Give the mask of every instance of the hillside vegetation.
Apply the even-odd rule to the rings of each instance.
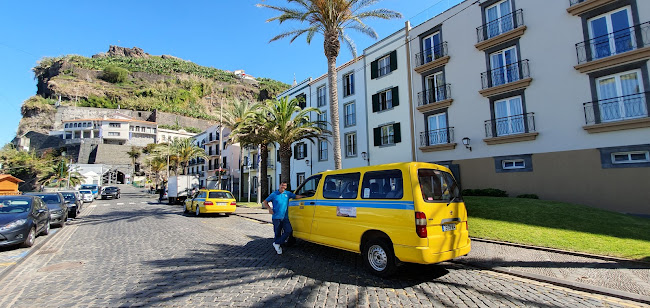
[[[215,68],[203,66],[171,56],[152,56],[136,47],[132,49],[115,46],[111,46],[108,53],[99,54],[90,58],[77,55],[71,55],[42,59],[33,70],[38,81],[38,90],[35,97],[28,99],[23,106],[23,117],[35,117],[40,112],[53,112],[52,106],[61,98],[61,104],[80,107],[117,108],[148,111],[155,110],[203,119],[216,120],[220,104],[227,104],[235,100],[260,101],[274,97],[290,86],[268,78],[258,78],[256,82],[242,80],[233,73]]]

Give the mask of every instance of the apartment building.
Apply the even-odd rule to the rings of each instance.
[[[110,144],[123,145],[144,146],[150,143],[155,143],[156,139],[157,124],[154,122],[136,120],[129,118],[117,116],[113,118],[97,118],[66,120],[63,121],[64,127],[61,136],[67,144],[87,143],[98,144]]]
[[[241,151],[238,143],[232,144],[228,144],[230,132],[229,128],[224,128],[222,134],[224,138],[220,138],[220,129],[219,125],[214,125],[194,137],[195,144],[205,150],[206,158],[200,158],[191,160],[188,167],[189,173],[199,175],[200,186],[211,189],[223,189],[228,190],[236,194],[239,192],[239,182],[241,177],[239,167],[240,155]],[[224,139],[221,142],[222,150],[219,149],[221,139]]]
[[[165,129],[158,127],[157,132],[156,139],[156,143],[166,143],[170,142],[175,139],[183,139],[192,138],[197,134],[189,132],[182,129],[179,130]]]
[[[511,196],[527,193],[539,194],[540,198],[579,203],[621,212],[650,214],[647,202],[650,198],[650,137],[648,60],[650,56],[650,2],[641,0],[572,0],[568,1],[490,0],[478,3],[466,1],[407,31],[410,39],[413,110],[413,127],[417,137],[416,160],[441,163],[451,167],[464,188],[494,187],[508,191]]]
[[[406,28],[392,34],[364,50],[365,81],[367,125],[367,134],[369,141],[369,151],[366,158],[370,164],[381,164],[408,161],[414,160],[412,145],[410,95],[408,54],[406,40]]]

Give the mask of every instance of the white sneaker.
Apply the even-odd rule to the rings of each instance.
[[[272,243],[274,244],[272,244],[278,255],[282,254],[282,249],[280,245],[281,244]]]

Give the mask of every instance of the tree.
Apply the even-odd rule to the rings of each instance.
[[[278,143],[280,147],[281,177],[281,182],[285,182],[290,183],[290,160],[293,152],[291,146],[292,143],[303,140],[308,140],[314,143],[314,141],[331,133],[322,129],[322,123],[318,121],[310,121],[310,113],[313,112],[320,115],[321,111],[318,108],[310,107],[303,109],[299,108],[299,101],[296,99],[289,100],[286,96],[278,100],[273,100],[264,105],[259,113],[265,115],[269,135],[271,140]]]
[[[140,157],[141,153],[140,149],[134,146],[132,146],[130,150],[125,153],[130,157],[132,162],[132,166],[133,170],[132,175],[133,177],[135,175],[135,167],[137,159]],[[133,178],[131,179],[133,182]]]
[[[59,160],[58,164],[50,166],[45,172],[38,180],[39,183],[46,186],[55,183],[57,183],[60,188],[63,182],[67,182],[66,186],[73,187],[80,184],[82,180],[82,175],[78,172],[69,169],[71,169],[64,158]]]
[[[243,160],[241,159],[243,156],[243,147],[245,143],[240,141],[240,137],[236,130],[243,124],[245,118],[251,109],[255,108],[255,105],[249,101],[235,99],[232,104],[228,105],[224,109],[222,120],[223,125],[231,130],[228,143],[240,142],[240,158],[239,165],[240,175],[243,174]],[[243,179],[240,178],[240,188]]]
[[[170,146],[171,148],[171,152],[176,158],[180,164],[184,175],[188,174],[187,166],[190,160],[198,158],[207,158],[207,155],[205,154],[205,150],[200,147],[194,143],[194,139],[190,138],[179,138],[173,140]]]
[[[39,157],[33,152],[19,151],[11,144],[6,144],[0,151],[0,163],[2,170],[0,173],[6,173],[25,181],[18,186],[20,191],[30,191],[36,189],[36,185],[39,178],[50,171],[59,161],[60,151],[51,151]]]
[[[375,39],[378,37],[375,31],[361,20],[371,18],[390,19],[403,17],[400,13],[391,10],[380,9],[361,11],[381,0],[287,0],[287,2],[297,4],[299,8],[282,7],[264,4],[257,4],[258,7],[266,7],[280,12],[280,15],[266,20],[270,22],[276,20],[281,24],[286,21],[297,21],[301,23],[306,22],[310,25],[306,28],[284,32],[272,38],[270,42],[290,37],[292,42],[304,34],[309,45],[314,37],[318,32],[324,36],[324,51],[328,64],[328,77],[334,160],[336,169],[342,169],[337,86],[336,62],[342,41],[349,48],[354,58],[357,58],[356,47],[345,31],[349,29],[358,31]]]

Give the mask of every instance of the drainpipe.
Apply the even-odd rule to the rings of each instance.
[[[408,94],[409,95],[408,99],[410,112],[409,111],[410,125],[411,151],[412,157],[412,161],[417,161],[417,155],[416,148],[414,127],[415,127],[414,117],[413,98],[413,92],[411,67],[410,28],[410,21],[407,20],[405,23],[405,43],[407,58],[407,70]]]

